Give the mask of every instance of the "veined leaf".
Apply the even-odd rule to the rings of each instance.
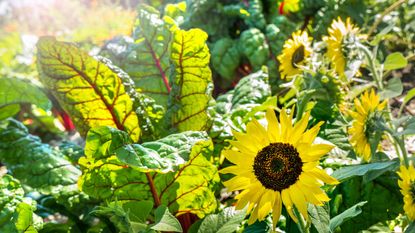
[[[211,99],[212,84],[211,75],[211,71],[209,67],[209,63],[210,57],[209,50],[206,44],[207,34],[199,29],[192,29],[188,31],[178,30],[174,31],[174,37],[171,46],[171,53],[170,57],[171,61],[174,66],[173,72],[171,78],[173,84],[170,96],[167,117],[168,123],[174,128],[181,132],[189,130],[204,130],[208,129],[210,122],[207,111],[208,104]]]
[[[179,156],[184,163],[175,164],[175,172],[163,173],[144,173],[137,171],[139,167],[142,172],[145,155],[133,160],[122,157],[128,164],[121,161],[116,154],[120,152],[125,153],[124,149],[132,148],[139,144],[125,144],[129,141],[124,132],[114,129],[110,132],[108,126],[104,133],[94,129],[89,132],[85,152],[86,156],[79,161],[84,173],[79,181],[79,187],[88,194],[99,199],[110,200],[133,200],[137,201],[150,200],[154,203],[160,201],[160,204],[165,205],[175,214],[192,213],[202,216],[213,211],[216,207],[216,200],[212,188],[219,179],[216,168],[209,161],[209,157],[212,147],[212,143],[206,134],[202,132],[185,132],[172,135],[154,142],[148,142],[138,146],[142,148],[151,148],[160,153],[158,158],[173,163],[168,156]],[[140,165],[138,159],[143,159]],[[151,159],[151,155],[148,155],[147,159]],[[160,164],[154,163],[156,168]]]
[[[158,11],[151,7],[143,5],[140,5],[134,31],[133,36],[135,42],[129,44],[126,53],[126,58],[120,66],[127,72],[134,81],[139,93],[143,93],[155,99],[157,103],[165,107],[167,106],[168,96],[171,90],[171,85],[169,80],[170,68],[169,53],[170,55],[170,43],[173,36],[167,24],[161,19]]]
[[[29,103],[34,104],[43,109],[47,110],[51,107],[51,103],[44,93],[40,89],[31,83],[27,80],[23,80],[18,78],[0,78],[0,109],[3,113],[5,107],[8,107],[12,105],[23,103]],[[14,115],[15,111],[9,111],[13,114],[8,116],[10,116]],[[7,117],[3,115],[3,119]]]
[[[59,42],[53,38],[47,37],[42,37],[37,44],[38,50],[38,66],[41,76],[41,80],[44,84],[58,100],[62,107],[71,115],[74,122],[81,134],[85,135],[89,128],[101,125],[106,125],[115,127],[121,130],[125,130],[134,141],[138,141],[141,132],[137,115],[133,107],[133,103],[123,84],[123,75],[114,72],[108,65],[89,56],[86,52],[82,51],[71,43]]]
[[[234,232],[241,224],[245,217],[246,213],[246,209],[241,210],[237,210],[233,207],[227,207],[217,214],[212,214],[205,217],[201,222],[199,228],[197,229],[197,233],[225,233]],[[196,232],[196,229],[193,231]]]
[[[32,213],[35,209],[36,203],[29,198],[24,198],[24,191],[20,184],[18,180],[9,175],[4,175],[6,176],[0,177],[0,231],[3,232],[15,233],[20,232],[25,232],[32,233],[37,232],[35,228],[41,228],[42,224],[42,219]]]
[[[215,42],[213,46],[212,53],[212,64],[215,70],[224,78],[229,80],[233,80],[235,73],[235,71],[239,64],[240,60],[240,55],[238,47],[237,41],[233,40],[229,38],[224,38]]]
[[[58,203],[64,205],[69,210],[74,213],[79,214],[88,207],[89,198],[84,194],[79,192],[77,185],[77,181],[81,173],[79,169],[74,166],[64,158],[64,154],[60,150],[52,148],[50,145],[41,143],[40,138],[36,136],[31,135],[23,124],[15,120],[11,119],[3,122],[0,126],[0,162],[7,166],[7,169],[24,185],[46,195],[52,195]],[[78,205],[81,201],[82,205]]]

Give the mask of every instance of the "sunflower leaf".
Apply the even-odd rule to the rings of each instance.
[[[162,205],[158,207],[155,211],[155,222],[150,228],[154,230],[160,231],[177,232],[183,232],[182,228],[179,221],[170,213],[167,207]]]
[[[352,178],[356,176],[366,176],[370,175],[371,172],[376,172],[376,177],[373,177],[365,181],[371,181],[369,180],[373,179],[385,172],[393,170],[399,165],[399,161],[397,160],[391,160],[393,161],[379,162],[367,164],[345,166],[341,168],[334,171],[332,175],[335,178],[340,181],[344,181],[348,179]],[[381,172],[379,175],[379,171],[381,171]]]
[[[385,62],[384,63],[384,69],[387,70],[391,70],[400,69],[406,67],[408,63],[407,59],[399,52],[394,52],[396,53],[389,54],[386,58]]]
[[[328,233],[330,232],[329,227],[330,216],[329,215],[329,210],[328,205],[320,206],[313,205],[309,205],[308,208],[308,212],[310,215],[313,226],[316,229],[318,233]]]
[[[138,141],[141,131],[137,115],[133,106],[133,102],[126,88],[123,84],[123,79],[128,79],[125,74],[118,70],[115,73],[115,67],[112,66],[109,61],[99,61],[91,57],[85,52],[81,50],[71,43],[59,42],[53,38],[47,37],[42,37],[37,44],[38,52],[38,68],[41,75],[41,81],[57,99],[61,105],[71,116],[78,130],[83,136],[92,127],[100,125],[106,125],[116,127],[127,132],[134,141]]]
[[[216,208],[216,200],[212,188],[219,180],[216,168],[209,161],[212,147],[212,143],[205,133],[191,131],[170,135],[157,141],[140,144],[132,144],[125,133],[119,130],[107,127],[101,127],[92,130],[88,133],[85,153],[86,157],[82,157],[79,162],[83,172],[79,182],[79,187],[85,192],[93,197],[103,200],[119,200],[154,201],[155,196],[175,214],[185,212],[189,212],[202,217]],[[137,145],[141,148],[153,149],[159,153],[157,158],[163,162],[147,161],[152,159],[151,155],[146,154],[138,156],[136,161],[121,156],[125,163],[118,158],[116,154],[127,148],[133,148]],[[140,171],[158,171],[166,169],[158,165],[166,163],[169,171],[173,171],[164,174],[160,173],[148,173],[151,179]],[[156,191],[149,189],[153,183]],[[172,156],[178,160],[183,162],[173,161]],[[149,168],[147,162],[153,167]],[[140,158],[142,163],[138,164]],[[194,202],[195,198],[199,201]]]
[[[364,206],[367,202],[368,201],[363,201],[354,205],[338,215],[330,219],[330,225],[329,223],[330,231],[334,232],[336,228],[343,224],[343,223],[349,219],[357,216],[362,213],[362,206]]]

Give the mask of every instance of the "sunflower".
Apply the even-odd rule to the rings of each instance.
[[[354,103],[356,110],[355,112],[351,111],[348,113],[353,117],[352,126],[349,130],[349,134],[351,135],[350,141],[354,148],[358,156],[363,157],[364,160],[368,162],[371,158],[371,146],[369,142],[369,138],[372,133],[373,127],[370,126],[374,116],[380,111],[384,109],[386,105],[386,100],[380,103],[380,99],[373,89],[370,93],[367,91],[361,96],[361,100],[355,98]]]
[[[266,116],[268,124],[266,129],[255,119],[247,124],[247,134],[234,132],[236,140],[230,142],[235,148],[223,151],[226,158],[235,165],[222,169],[220,173],[231,173],[236,176],[223,183],[231,191],[242,190],[236,197],[237,201],[236,208],[241,209],[248,205],[248,213],[251,213],[248,223],[253,224],[257,219],[261,221],[272,211],[274,229],[280,217],[283,203],[292,220],[298,222],[297,216],[293,212],[294,205],[308,222],[307,203],[321,205],[330,199],[321,188],[323,182],[336,185],[338,181],[327,174],[318,166],[320,158],[331,150],[334,146],[323,144],[312,144],[318,133],[322,122],[306,131],[308,121],[310,113],[305,113],[304,117],[293,126],[292,121],[292,114],[288,116],[283,109],[280,115],[280,123],[277,119],[273,110],[268,109]]]
[[[292,39],[287,40],[284,44],[282,54],[277,57],[280,63],[279,70],[281,74],[282,79],[289,79],[290,77],[301,73],[301,66],[304,66],[306,64],[307,58],[309,58],[312,52],[311,45],[312,38],[308,36],[306,31],[300,32],[302,31],[297,31],[292,34]]]
[[[346,64],[347,56],[346,58],[347,50],[347,44],[356,39],[356,35],[359,29],[352,24],[351,25],[350,18],[346,18],[346,23],[343,22],[339,16],[338,21],[334,20],[331,25],[332,26],[328,29],[329,35],[322,38],[327,43],[328,47],[327,51],[327,55],[331,61],[335,68],[336,72],[340,75],[344,75]]]
[[[401,192],[404,197],[404,210],[408,217],[411,221],[415,221],[415,169],[413,165],[411,164],[408,169],[406,166],[401,166],[399,171],[398,174],[400,176],[401,180],[398,181],[398,184],[401,189]]]

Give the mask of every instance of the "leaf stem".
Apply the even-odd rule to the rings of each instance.
[[[152,178],[149,173],[145,173],[149,184],[150,188],[155,204],[155,206],[156,208],[161,205],[161,202],[159,197],[157,193],[157,191],[155,187],[154,182]]]
[[[407,1],[409,0],[400,0],[394,3],[382,12],[381,16],[375,21],[370,29],[369,29],[367,37],[370,38],[370,37],[376,29],[381,22],[384,17],[391,12]]]
[[[309,233],[309,228],[307,227],[305,222],[302,216],[295,205],[293,207],[294,213],[298,220],[298,221],[297,225],[302,233]]]

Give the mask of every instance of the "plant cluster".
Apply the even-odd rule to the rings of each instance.
[[[411,12],[415,12],[415,1],[381,1],[373,7],[375,1],[289,0],[189,0],[180,2],[148,1],[154,6],[139,4],[131,34],[112,37],[102,46],[64,42],[52,37],[42,37],[37,40],[35,52],[26,50],[17,33],[0,37],[0,198],[0,232],[126,232],[130,233],[149,232],[298,232],[302,233],[415,231],[415,177],[414,156],[415,114],[410,107],[415,96],[414,76],[407,71],[412,69],[415,28]],[[31,62],[30,54],[36,54],[35,64]]]

